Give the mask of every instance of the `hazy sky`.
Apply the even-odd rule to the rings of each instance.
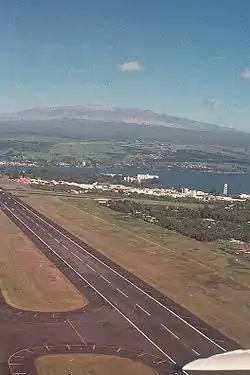
[[[91,103],[146,108],[166,113],[250,130],[250,0],[72,0],[0,0],[0,112],[4,112],[39,106],[70,105]]]

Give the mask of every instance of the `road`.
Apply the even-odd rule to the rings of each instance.
[[[159,294],[146,284],[113,263],[96,251],[90,248],[65,230],[8,192],[0,190],[0,201],[1,209],[22,229],[46,251],[51,252],[62,261],[125,320],[157,351],[171,364],[184,364],[201,357],[205,357],[239,348],[239,346],[231,340],[167,298]]]

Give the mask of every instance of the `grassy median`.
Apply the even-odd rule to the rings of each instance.
[[[33,196],[25,200],[49,217],[124,267],[197,315],[246,347],[250,346],[250,305],[249,301],[250,289],[250,264],[243,261],[235,262],[235,257],[221,251],[215,244],[203,243],[145,222],[110,210],[97,204],[89,199],[62,198],[38,196]]]
[[[142,363],[118,357],[99,355],[86,355],[81,354],[77,355],[54,355],[41,357],[36,360],[36,366],[39,375],[114,375],[156,375],[157,373],[150,368]]]
[[[1,236],[0,255],[0,290],[6,301],[11,306],[25,310],[40,312],[53,312],[74,310],[83,307],[87,302],[80,293],[76,289],[60,272],[32,243],[10,220],[4,213],[0,211],[0,232]]]

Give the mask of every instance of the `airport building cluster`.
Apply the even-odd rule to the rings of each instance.
[[[228,196],[228,190],[227,192],[224,186],[223,194],[219,195],[209,193],[199,190],[184,188],[180,189],[170,188],[146,187],[128,186],[120,184],[113,184],[101,183],[95,182],[91,184],[63,181],[49,180],[28,178],[19,178],[18,182],[27,184],[32,185],[47,185],[54,186],[61,185],[68,186],[70,192],[78,194],[82,193],[95,192],[112,192],[122,193],[128,196],[132,194],[145,195],[159,197],[171,197],[175,199],[186,198],[193,198],[202,201],[210,201],[214,200],[229,201],[244,201],[250,199],[250,194],[240,194],[239,196],[235,197]]]

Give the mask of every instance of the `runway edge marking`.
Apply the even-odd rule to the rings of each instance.
[[[9,212],[18,220],[32,233],[48,248],[59,258],[71,269],[94,290],[122,316],[148,341],[159,351],[167,358],[169,359],[170,363],[174,364],[175,365],[176,364],[175,360],[174,360],[166,353],[152,340],[134,323],[124,314],[107,298],[86,279],[79,273],[65,260],[54,250],[38,235],[25,223],[24,224],[23,220],[18,217],[4,204],[4,205]]]
[[[202,336],[220,349],[224,352],[228,351],[227,350],[211,339],[191,324],[183,319],[183,318],[167,307],[159,301],[139,287],[124,276],[109,266],[97,257],[91,253],[83,247],[78,244],[73,240],[69,237],[60,231],[51,224],[42,218],[20,202],[17,202],[23,207],[30,212],[40,220],[44,222],[45,224],[49,226],[73,243],[79,248],[83,250],[90,256],[99,262],[110,270],[117,275],[126,281],[142,293],[152,300],[158,304],[173,315],[200,335]],[[15,200],[15,197],[11,199]]]

